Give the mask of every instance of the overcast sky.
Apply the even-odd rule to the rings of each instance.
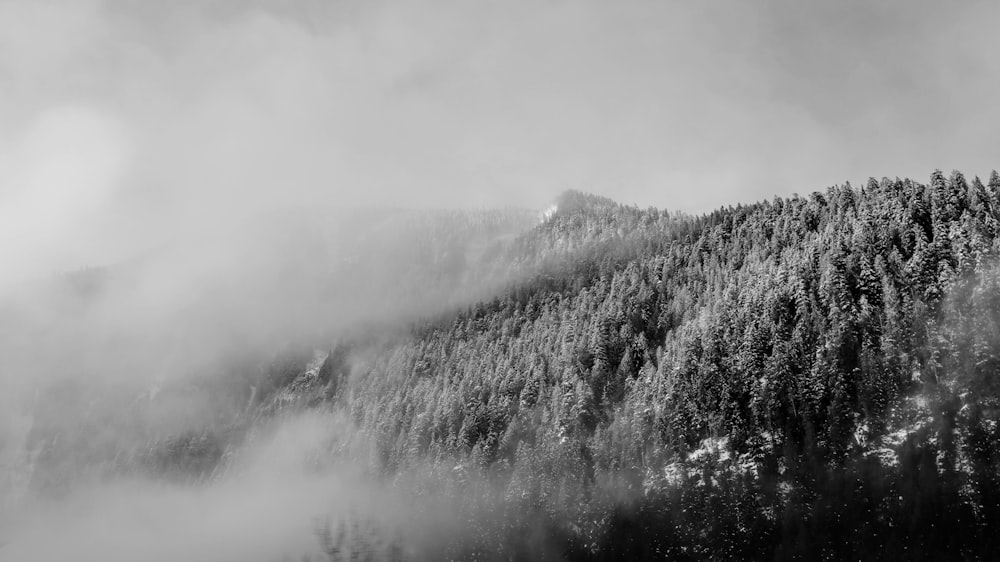
[[[155,0],[0,0],[0,268],[53,268],[112,260],[183,229],[228,222],[278,205],[343,203],[443,207],[511,205],[542,207],[563,189],[575,188],[607,195],[622,202],[700,212],[730,203],[819,190],[829,185],[887,175],[926,179],[934,167],[984,176],[1000,164],[1000,44],[1000,5],[990,2],[859,2],[475,1]]]

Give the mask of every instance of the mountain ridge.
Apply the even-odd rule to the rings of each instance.
[[[530,527],[545,529],[546,543],[569,558],[595,559],[653,552],[685,559],[693,551],[717,558],[762,559],[856,557],[870,551],[872,538],[938,555],[984,556],[997,544],[982,531],[1000,519],[1000,456],[1000,388],[994,379],[1000,363],[1000,180],[995,171],[987,182],[934,171],[928,184],[898,179],[832,187],[823,192],[724,208],[698,216],[621,205],[602,197],[570,192],[552,215],[493,246],[463,266],[494,282],[486,296],[436,309],[388,332],[352,326],[330,338],[287,347],[262,363],[248,358],[239,375],[211,392],[231,393],[236,410],[228,422],[157,440],[151,456],[132,456],[131,471],[192,470],[201,479],[261,420],[304,410],[330,412],[349,422],[365,468],[377,479],[452,490],[459,505],[489,499],[505,514],[503,528],[487,525],[454,543],[461,553],[495,550],[497,557],[525,556],[514,536]],[[396,268],[430,278],[443,261],[422,261],[430,270]],[[44,430],[31,440],[53,456]]]

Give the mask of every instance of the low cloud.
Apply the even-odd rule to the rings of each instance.
[[[21,559],[57,559],[89,552],[95,559],[266,558],[311,538],[312,520],[343,502],[380,497],[348,470],[305,472],[299,458],[325,435],[327,420],[296,421],[276,431],[312,437],[283,457],[278,441],[248,449],[292,463],[278,468],[254,456],[217,482],[191,488],[131,479],[78,490],[56,503],[21,503],[32,460],[28,437],[46,390],[72,379],[81,391],[70,401],[94,423],[101,395],[149,396],[169,380],[217,376],[231,360],[297,341],[326,346],[339,329],[365,321],[405,318],[444,303],[415,291],[415,304],[384,297],[389,289],[419,282],[446,293],[449,283],[405,278],[408,265],[436,258],[394,237],[395,208],[543,207],[567,187],[607,194],[624,202],[694,211],[884,174],[917,175],[935,167],[986,170],[995,165],[995,106],[989,93],[997,91],[996,8],[983,3],[949,8],[937,18],[916,17],[909,3],[874,7],[860,1],[812,12],[769,1],[760,6],[582,2],[407,2],[234,1],[0,0],[0,462],[0,494],[8,513],[0,536]],[[165,408],[189,422],[212,411],[212,403]],[[61,422],[78,423],[75,409]]]

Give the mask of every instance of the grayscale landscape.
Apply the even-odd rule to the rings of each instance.
[[[986,2],[753,2],[354,0],[0,0],[0,561],[83,561],[792,560],[993,560],[1000,548],[1000,295],[1000,63],[999,6]]]

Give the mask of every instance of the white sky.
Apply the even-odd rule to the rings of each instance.
[[[0,240],[0,268],[41,271],[110,261],[182,231],[225,223],[281,204],[390,204],[437,207],[513,205],[541,208],[562,190],[572,188],[604,194],[622,202],[696,211],[887,175],[925,179],[934,167],[982,176],[998,165],[999,5],[991,2],[871,2],[463,1],[189,0],[165,2],[153,0],[0,0]]]

